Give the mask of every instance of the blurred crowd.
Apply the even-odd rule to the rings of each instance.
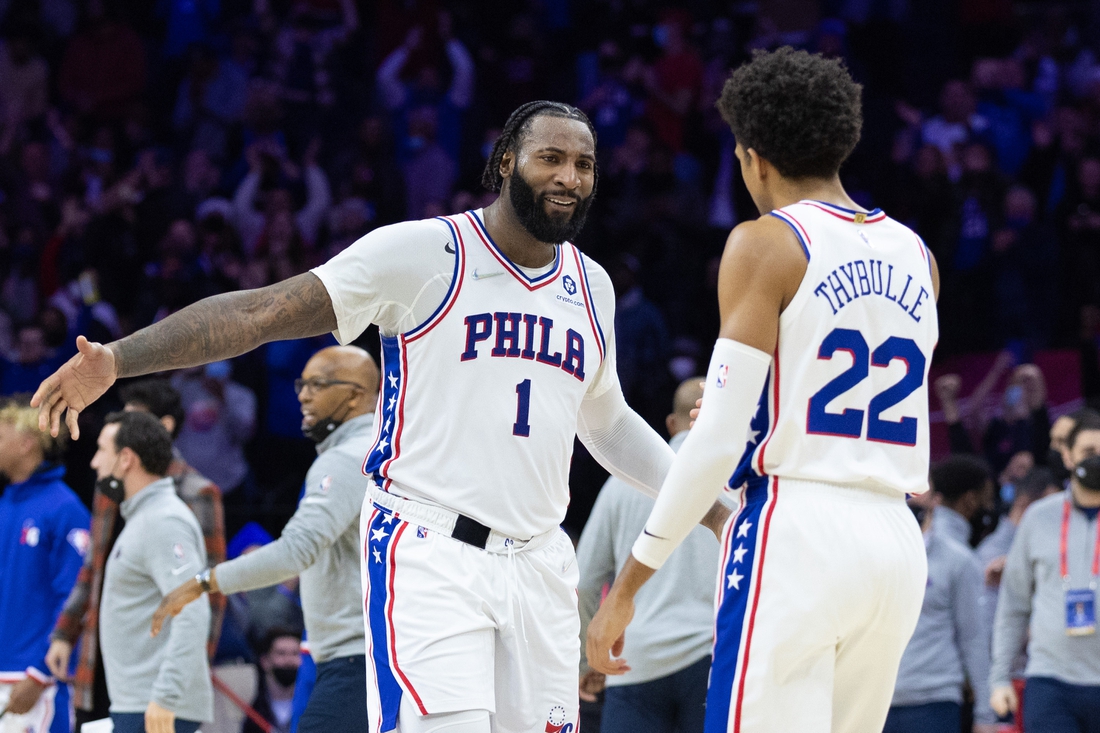
[[[579,241],[613,276],[617,294],[618,365],[627,399],[657,426],[677,382],[698,370],[716,333],[715,287],[718,256],[730,227],[757,214],[740,180],[732,136],[712,105],[727,73],[755,49],[790,44],[844,59],[864,88],[864,139],[842,173],[854,199],[914,226],[937,256],[943,279],[940,356],[1014,346],[1019,351],[1073,346],[1095,365],[1100,323],[1100,16],[1077,4],[963,0],[831,0],[659,3],[636,1],[559,2],[292,0],[27,0],[0,6],[0,393],[26,393],[73,352],[75,333],[103,341],[125,335],[209,294],[264,285],[307,270],[378,226],[481,206],[492,199],[477,183],[501,122],[516,105],[538,97],[571,101],[587,111],[598,130],[599,200]],[[281,344],[195,374],[180,375],[187,413],[180,449],[231,496],[238,488],[255,512],[230,517],[231,526],[272,511],[272,531],[289,512],[311,450],[297,432],[297,407],[290,384],[317,343]]]

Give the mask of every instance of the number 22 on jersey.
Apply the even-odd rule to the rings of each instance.
[[[926,358],[913,339],[891,336],[872,351],[862,333],[854,329],[835,328],[824,339],[818,351],[818,359],[830,360],[839,351],[847,351],[853,359],[852,366],[828,382],[809,399],[806,426],[807,433],[857,439],[863,437],[866,422],[866,440],[912,446],[917,442],[917,417],[903,417],[897,422],[882,419],[881,414],[903,400],[923,385]],[[825,409],[833,401],[870,377],[877,388],[879,379],[871,368],[885,369],[895,360],[905,363],[906,372],[901,380],[880,390],[869,402],[866,410],[848,408],[839,413],[829,412]]]

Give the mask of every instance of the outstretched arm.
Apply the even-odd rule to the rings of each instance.
[[[328,292],[317,275],[306,273],[261,289],[231,292],[204,299],[132,335],[106,345],[89,342],[82,336],[77,339],[78,353],[40,385],[30,403],[39,409],[39,427],[57,435],[63,413],[74,440],[79,437],[78,417],[80,412],[105,393],[116,380],[171,369],[183,368],[235,357],[268,342],[321,335],[336,329],[337,321]]]
[[[778,338],[779,316],[798,288],[806,268],[806,259],[789,230],[778,219],[766,217],[739,225],[730,235],[719,271],[719,298],[722,326],[708,372],[702,406],[696,423],[685,441],[665,481],[643,533],[588,630],[587,655],[590,667],[606,674],[621,674],[628,669],[625,660],[609,658],[622,652],[625,629],[633,615],[633,597],[713,503],[744,449],[749,427]]]

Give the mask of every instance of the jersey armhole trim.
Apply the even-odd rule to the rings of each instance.
[[[913,234],[918,244],[921,256],[925,260],[930,276],[932,273],[932,259],[930,255],[930,251],[921,237],[914,231],[910,230]]]
[[[805,231],[797,221],[796,219],[785,212],[778,210],[770,212],[770,215],[786,223],[795,234],[805,254],[807,261],[811,259],[809,247],[809,238]]]
[[[589,286],[589,278],[583,260],[583,256],[575,245],[570,244],[578,267],[578,272],[581,276],[584,298],[590,320],[590,324],[598,338],[598,345],[600,353],[601,365],[605,359],[606,341],[596,312],[594,299]]]
[[[461,288],[465,262],[465,250],[464,241],[457,228],[448,217],[437,217],[437,219],[444,222],[451,231],[451,238],[456,250],[452,282],[443,300],[429,318],[419,325],[404,334],[406,340],[412,341],[430,331],[433,326],[444,318],[457,299]]]

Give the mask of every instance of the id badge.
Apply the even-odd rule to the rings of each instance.
[[[1095,597],[1095,590],[1088,588],[1066,590],[1066,634],[1070,636],[1082,636],[1094,634],[1096,630]]]

